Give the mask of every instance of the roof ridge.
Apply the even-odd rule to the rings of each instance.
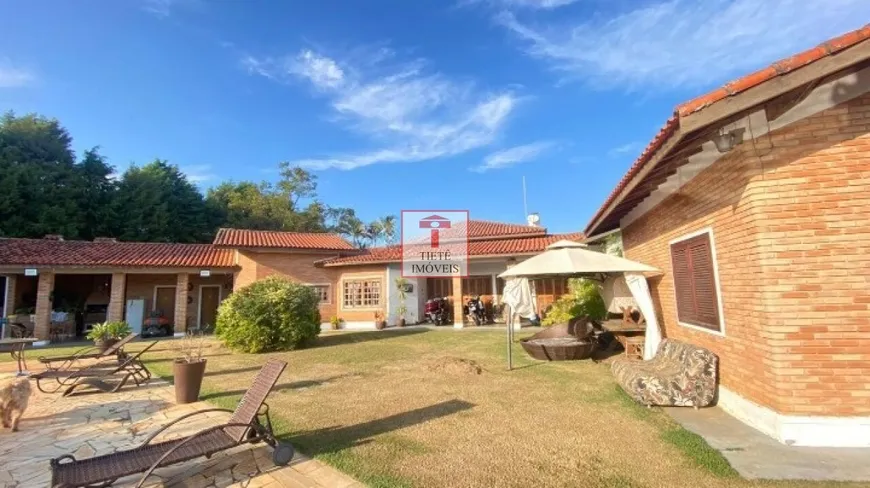
[[[293,234],[301,234],[324,235],[333,235],[340,236],[340,234],[336,232],[326,231],[295,231],[273,230],[246,229],[242,228],[225,227],[220,227],[217,232],[226,231],[257,232],[268,233]]]

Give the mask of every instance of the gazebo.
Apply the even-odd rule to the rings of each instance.
[[[512,370],[512,357],[513,327],[511,323],[515,315],[525,315],[530,309],[531,300],[528,282],[529,278],[560,276],[587,277],[603,281],[607,277],[613,275],[623,275],[630,291],[647,325],[645,333],[644,360],[651,359],[655,354],[661,339],[661,333],[646,278],[643,273],[661,273],[658,269],[647,265],[620,257],[591,250],[584,244],[565,240],[552,243],[546,251],[512,267],[498,276],[506,280],[504,300],[509,307],[507,332],[508,348],[508,368]]]

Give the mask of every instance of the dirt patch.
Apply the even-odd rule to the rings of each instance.
[[[483,372],[483,368],[475,361],[463,358],[446,356],[428,359],[424,364],[427,371],[437,373],[451,375],[478,375]]]

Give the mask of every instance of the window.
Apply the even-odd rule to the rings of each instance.
[[[717,280],[710,231],[671,243],[671,252],[677,315],[680,323],[699,327],[716,332],[722,332],[722,318],[720,314]]]
[[[317,295],[321,303],[327,303],[325,304],[331,303],[330,290],[330,285],[326,284],[321,285],[310,285]]]
[[[377,279],[361,280],[344,281],[343,286],[343,308],[356,308],[375,307],[380,305],[381,297],[381,281]]]

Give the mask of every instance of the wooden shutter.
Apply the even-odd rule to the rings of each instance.
[[[672,264],[678,319],[683,322],[717,331],[721,331],[721,321],[718,310],[718,302],[713,259],[709,232],[671,245]]]

